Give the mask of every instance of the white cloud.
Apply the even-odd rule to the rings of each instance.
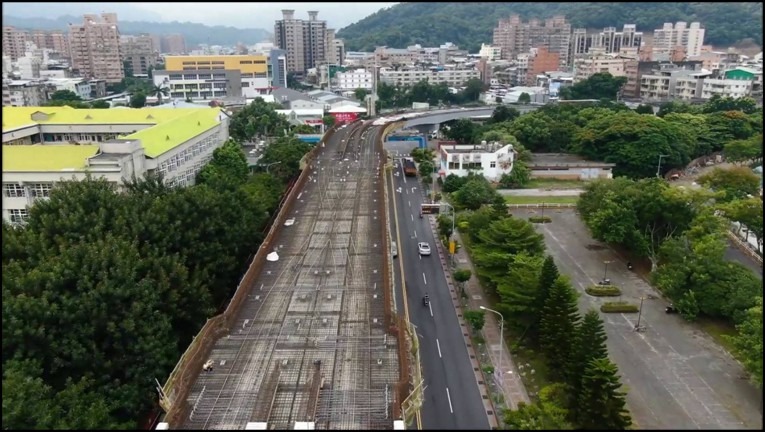
[[[371,14],[383,8],[391,6],[397,3],[227,3],[169,3],[160,2],[156,3],[131,3],[135,6],[147,11],[155,12],[161,15],[164,21],[188,21],[201,23],[209,25],[225,25],[243,28],[262,28],[273,32],[274,21],[282,17],[281,9],[294,9],[296,18],[308,19],[308,10],[319,11],[318,18],[322,20],[326,20],[329,27],[339,29],[358,21]]]

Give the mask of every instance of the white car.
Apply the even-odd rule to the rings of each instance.
[[[427,256],[431,255],[431,249],[429,244],[425,242],[419,242],[418,245],[419,254],[422,256]]]

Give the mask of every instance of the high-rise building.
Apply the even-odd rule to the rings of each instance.
[[[704,40],[705,30],[701,26],[699,22],[692,22],[689,27],[686,22],[677,22],[673,27],[673,23],[664,23],[663,28],[654,30],[653,49],[653,53],[655,57],[670,56],[670,54],[677,51],[676,47],[680,46],[684,48],[685,52],[688,57],[694,57],[700,55]]]
[[[31,41],[39,48],[44,49],[48,49],[56,52],[62,57],[69,60],[71,57],[69,46],[69,39],[66,33],[58,31],[49,31],[35,30],[30,36]]]
[[[162,53],[173,54],[187,54],[187,49],[184,37],[180,34],[170,34],[162,36],[160,49]]]
[[[126,69],[126,74],[130,73],[134,76],[139,75],[147,75],[150,68],[156,66],[157,53],[158,49],[154,45],[154,41],[152,37],[147,34],[136,36],[120,36],[120,51],[123,63]]]
[[[591,49],[596,49],[598,53],[619,53],[624,49],[639,51],[641,47],[643,39],[643,32],[637,32],[635,24],[625,24],[621,32],[617,31],[615,27],[608,27],[597,33],[589,33],[583,28],[574,29],[571,39],[571,45],[570,54],[572,59],[582,56],[591,52]]]
[[[309,11],[309,20],[294,19],[294,10],[282,10],[283,18],[275,22],[275,45],[287,53],[287,71],[302,74],[307,70],[316,67],[327,61],[327,30],[326,21],[317,19],[318,11]]]
[[[25,44],[28,39],[28,34],[26,31],[10,26],[3,26],[2,45],[2,49],[3,55],[9,56],[14,61],[25,55],[26,48]]]
[[[571,35],[571,26],[566,20],[564,16],[555,16],[544,21],[533,19],[526,23],[522,22],[519,15],[513,15],[508,19],[500,20],[493,34],[493,45],[501,48],[502,59],[511,59],[517,55],[528,52],[531,48],[543,46],[551,53],[559,54],[560,67],[565,67],[569,62],[569,54]]]
[[[344,61],[345,51],[344,41],[341,39],[336,39],[335,35],[336,31],[333,29],[327,29],[326,34],[326,62],[329,64],[335,64],[340,65]]]
[[[103,79],[108,83],[118,83],[124,78],[123,66],[120,53],[120,41],[116,13],[105,13],[100,16],[93,14],[84,15],[83,23],[79,25],[73,24],[69,26],[70,47],[72,59],[72,67],[81,77]]]
[[[269,75],[271,78],[271,88],[281,87],[282,88],[287,87],[287,55],[285,51],[280,49],[272,48],[269,52],[269,63],[268,68],[270,72]]]

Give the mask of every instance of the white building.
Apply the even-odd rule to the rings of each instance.
[[[653,49],[653,55],[667,55],[679,46],[684,48],[687,57],[692,57],[700,55],[704,40],[705,30],[701,26],[699,22],[692,22],[689,27],[686,22],[677,22],[673,27],[673,23],[664,23],[663,28],[654,30]]]
[[[423,80],[427,79],[430,84],[434,84],[445,83],[450,86],[455,87],[459,87],[464,86],[470,79],[480,79],[480,71],[473,69],[450,69],[433,68],[425,70],[402,70],[380,69],[380,81],[392,85],[411,86]]]
[[[46,82],[56,88],[56,91],[65,90],[71,91],[81,97],[82,99],[87,100],[91,99],[91,92],[92,90],[90,82],[82,78],[51,78]]]
[[[574,82],[576,83],[587,79],[597,73],[602,73],[606,72],[615,77],[621,77],[626,76],[625,69],[625,64],[627,59],[615,53],[606,53],[601,49],[592,49],[590,53],[581,55],[574,60]]]
[[[14,223],[23,222],[28,216],[28,207],[38,199],[48,197],[52,188],[61,180],[82,179],[88,174],[119,185],[134,175],[139,178],[148,173],[160,173],[170,185],[182,187],[193,184],[197,174],[212,157],[212,153],[228,138],[228,117],[217,108],[177,109],[154,108],[134,109],[75,109],[68,107],[3,107],[3,218]]]
[[[360,88],[371,91],[373,88],[373,76],[372,72],[362,69],[353,70],[344,72],[340,72],[335,75],[335,81],[337,82],[332,85],[333,90],[342,91],[353,91]]]
[[[752,86],[755,81],[735,79],[716,79],[706,78],[701,85],[701,98],[708,99],[715,95],[726,97],[738,98],[751,96],[752,92]]]
[[[481,145],[461,145],[455,144],[441,145],[439,150],[439,174],[442,178],[452,174],[459,176],[466,176],[471,172],[480,173],[487,179],[491,181],[499,181],[502,175],[511,173],[513,167],[515,152],[512,145],[502,146],[498,143],[490,143],[482,142]]]
[[[16,62],[16,70],[20,79],[35,79],[40,78],[40,74],[43,64],[43,60],[39,57],[34,55],[30,52],[26,52],[25,56],[19,58]]]
[[[493,61],[497,60],[501,58],[501,47],[497,46],[482,44],[479,54],[480,57],[489,59],[487,61]]]

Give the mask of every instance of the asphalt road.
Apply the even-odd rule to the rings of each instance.
[[[423,429],[489,429],[489,423],[454,307],[452,303],[445,276],[435,249],[435,239],[427,219],[419,219],[419,209],[424,197],[421,186],[416,178],[404,176],[400,165],[395,162],[393,186],[389,189],[396,202],[400,234],[399,255],[396,260],[403,260],[410,320],[416,327],[420,344],[420,355],[425,386],[422,413]],[[400,267],[394,260],[396,283],[396,300],[399,313],[403,313]],[[420,257],[417,244],[422,241],[430,243],[434,255]],[[427,292],[431,300],[430,307],[424,307],[422,299]],[[391,223],[391,234],[396,242],[396,225]],[[393,206],[391,205],[391,220],[393,220]]]
[[[633,330],[638,320],[638,314],[601,314],[608,337],[609,356],[617,365],[627,392],[628,405],[637,429],[762,429],[762,393],[742,378],[743,368],[706,334],[677,315],[668,315],[663,311],[667,303],[644,281],[626,268],[626,264],[611,250],[591,238],[586,228],[573,211],[545,212],[554,219],[551,224],[538,225],[538,230],[544,234],[548,252],[554,257],[561,273],[569,276],[580,295],[579,304],[581,310],[596,309],[606,300],[586,295],[583,288],[598,283],[606,270],[604,261],[609,261],[607,276],[613,284],[622,288],[623,300],[640,306],[640,296],[652,294],[657,298],[644,300],[639,323],[647,329],[639,334]],[[519,209],[511,212],[518,217],[526,217],[531,213]]]

